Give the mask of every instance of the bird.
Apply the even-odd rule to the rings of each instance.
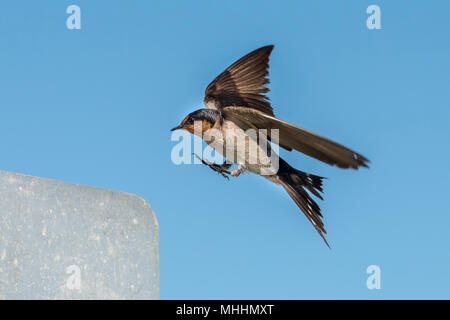
[[[273,183],[281,185],[310,222],[328,247],[322,213],[319,206],[312,196],[322,200],[324,177],[297,170],[280,157],[273,146],[278,146],[288,151],[294,150],[333,166],[344,169],[368,168],[369,160],[360,154],[336,142],[276,117],[269,99],[266,94],[270,89],[266,86],[269,82],[269,58],[274,46],[268,45],[252,51],[232,64],[221,73],[207,86],[204,96],[205,107],[188,114],[179,125],[170,130],[184,130],[201,138],[225,159],[224,164],[217,164],[201,159],[203,163],[226,178],[230,176],[237,177],[245,171],[259,175]],[[231,165],[237,165],[236,169],[229,171]]]

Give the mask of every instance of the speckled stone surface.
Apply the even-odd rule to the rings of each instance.
[[[158,225],[154,212],[147,202],[135,195],[12,173],[0,171],[0,299],[159,299],[159,258]]]

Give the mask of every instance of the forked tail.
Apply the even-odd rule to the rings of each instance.
[[[317,204],[311,197],[306,190],[313,194],[318,198],[323,199],[319,192],[323,192],[322,183],[323,177],[318,176],[306,173],[291,167],[287,162],[280,158],[280,166],[277,174],[280,183],[312,224],[324,241],[328,247],[330,247],[324,235],[326,232],[322,219],[322,215],[320,211],[320,208]]]

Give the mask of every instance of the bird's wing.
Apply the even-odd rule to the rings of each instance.
[[[246,55],[231,65],[209,84],[205,92],[204,102],[207,108],[221,110],[230,106],[240,106],[258,110],[269,115],[274,115],[272,108],[265,94],[269,90],[265,85],[270,82],[267,77],[269,64],[269,56],[274,46],[270,45],[258,49]]]
[[[259,111],[250,109],[246,107],[228,107],[223,109],[223,115],[225,119],[232,121],[237,125],[244,130],[251,128],[256,129],[267,129],[268,138],[273,139],[270,135],[270,129],[279,129],[279,141],[275,143],[288,150],[294,149],[307,155],[331,165],[335,165],[341,168],[351,168],[356,169],[361,166],[368,167],[369,160],[363,156],[333,141],[302,128]]]

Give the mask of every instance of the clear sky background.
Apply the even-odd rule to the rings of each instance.
[[[0,6],[0,109],[0,144],[2,151],[0,169],[133,193],[145,198],[156,212],[160,226],[160,252],[161,298],[314,299],[449,298],[450,278],[449,140],[450,134],[450,1],[261,1],[86,1],[20,1],[3,2]],[[361,153],[371,160],[371,168],[354,171],[331,167],[298,153],[281,152],[293,167],[326,177],[324,201],[320,201],[332,250],[327,248],[305,217],[282,189],[257,176],[247,175],[227,181],[206,167],[198,165],[174,165],[170,157],[173,146],[169,129],[177,125],[187,113],[202,107],[204,89],[211,80],[236,59],[256,48],[269,44],[276,45],[271,57],[269,94],[277,116],[333,139]],[[67,30],[65,9],[72,4],[80,5],[82,14],[82,30]],[[381,269],[381,290],[367,290],[366,267],[377,264]],[[366,8],[372,4],[380,5],[382,30],[368,30]]]

